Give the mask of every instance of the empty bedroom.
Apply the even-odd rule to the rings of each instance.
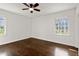
[[[0,3],[0,56],[78,56],[79,40],[79,25],[78,27],[79,23],[79,3]]]

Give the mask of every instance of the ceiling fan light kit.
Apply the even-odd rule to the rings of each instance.
[[[32,4],[23,3],[24,5],[28,7],[29,8],[24,8],[21,10],[30,10],[30,13],[33,13],[33,11],[37,11],[40,12],[40,9],[35,8],[39,6],[39,4],[37,3],[34,4],[30,3]]]

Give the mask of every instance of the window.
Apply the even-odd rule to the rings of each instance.
[[[69,30],[69,25],[68,18],[66,17],[61,17],[55,20],[57,21],[55,23],[56,27],[56,34],[59,35],[64,35],[68,34]]]
[[[0,36],[1,36],[5,35],[6,31],[6,22],[5,18],[1,17],[0,18]]]

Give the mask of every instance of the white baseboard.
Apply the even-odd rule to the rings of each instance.
[[[0,45],[2,45],[14,42],[19,41],[24,39],[28,39],[30,37],[23,37],[25,38],[14,39],[14,40],[2,43]]]

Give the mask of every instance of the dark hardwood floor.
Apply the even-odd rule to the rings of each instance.
[[[34,38],[29,38],[27,39],[21,40],[16,42],[8,43],[10,44],[1,45],[0,48],[0,54],[2,54],[8,56],[77,56],[78,54],[78,48],[74,47],[61,44],[47,41]]]

